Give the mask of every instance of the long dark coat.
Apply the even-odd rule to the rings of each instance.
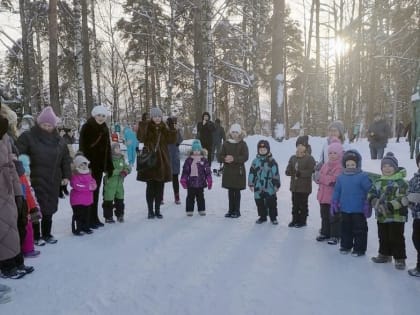
[[[71,179],[71,160],[67,146],[65,142],[55,130],[51,133],[41,129],[37,124],[28,131],[23,133],[18,139],[16,144],[20,154],[27,154],[30,158],[31,182],[43,214],[50,215],[54,214],[58,208],[59,191],[61,182],[64,178]]]
[[[9,139],[6,133],[1,140],[0,138],[0,215],[0,261],[15,257],[20,251],[20,244],[18,230],[17,226],[18,214],[15,201],[15,195],[22,195],[21,187],[19,181],[12,159],[12,153]]]
[[[112,155],[109,130],[106,123],[98,124],[95,119],[91,116],[81,128],[79,142],[79,151],[82,151],[85,156],[90,162],[90,166],[93,174],[99,174],[106,172],[111,175],[113,171]]]
[[[246,175],[245,162],[249,159],[249,154],[247,144],[242,139],[238,142],[233,142],[233,140],[228,140],[224,142],[220,153],[218,158],[219,162],[223,162],[225,157],[228,155],[232,155],[235,160],[231,163],[224,163],[223,170],[222,183],[222,187],[229,189],[229,188],[238,189],[242,190],[246,188]]]
[[[153,121],[149,121],[138,126],[143,130],[138,130],[139,141],[144,143],[144,146],[150,150],[154,150],[160,134],[159,144],[157,148],[157,166],[148,170],[138,172],[137,176],[137,180],[146,182],[152,180],[160,182],[168,182],[172,181],[172,173],[168,149],[168,144],[175,144],[177,139],[177,131],[169,129],[167,125],[163,122],[157,125]]]

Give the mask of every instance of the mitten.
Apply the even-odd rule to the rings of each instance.
[[[185,189],[187,189],[187,182],[186,178],[181,178],[180,182],[182,187]]]
[[[372,208],[369,202],[366,200],[363,207],[363,212],[366,218],[370,218],[372,214]]]
[[[128,172],[126,170],[122,170],[120,173],[120,176],[124,178],[128,175]]]
[[[210,191],[212,187],[212,178],[210,177],[208,178],[207,179],[207,186]]]
[[[338,201],[333,201],[330,206],[330,214],[333,216],[339,213],[340,212],[339,205]]]
[[[301,176],[301,172],[298,170],[296,170],[295,175],[296,177],[300,177]]]
[[[90,183],[89,184],[89,190],[92,191],[96,190],[97,186],[96,182],[92,182]]]

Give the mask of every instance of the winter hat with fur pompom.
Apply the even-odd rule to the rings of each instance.
[[[384,158],[382,159],[381,164],[381,170],[385,164],[387,164],[391,166],[396,170],[398,169],[398,160],[397,160],[392,152],[387,152]]]
[[[89,161],[86,157],[82,155],[79,155],[74,158],[73,163],[75,168],[78,172],[83,174],[88,173],[89,173],[89,169],[85,170],[82,170],[81,168],[82,164],[86,164],[88,167],[90,163]]]

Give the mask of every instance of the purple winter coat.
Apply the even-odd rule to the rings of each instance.
[[[198,176],[190,176],[191,172],[191,166],[193,161],[193,157],[188,157],[185,161],[183,166],[182,175],[180,181],[182,185],[186,184],[187,188],[204,188],[208,186],[211,187],[212,183],[212,179],[210,166],[206,158],[203,156],[198,164]]]
[[[88,206],[93,204],[93,191],[96,190],[97,185],[95,179],[89,174],[75,174],[71,177],[70,184],[72,188],[70,195],[70,202],[71,206],[81,205]]]

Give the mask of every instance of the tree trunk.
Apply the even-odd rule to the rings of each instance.
[[[37,105],[36,110],[39,113],[44,106],[44,97],[43,92],[44,88],[43,71],[43,62],[42,58],[41,41],[40,34],[41,30],[39,28],[39,22],[35,23],[36,33],[36,44],[37,50],[36,48],[37,71],[37,82],[39,93],[39,101]]]
[[[75,40],[74,54],[75,54],[75,71],[77,78],[77,83],[76,81],[77,89],[77,100],[78,108],[77,112],[78,114],[78,118],[86,117],[86,108],[84,104],[84,86],[83,63],[82,38],[81,19],[81,0],[74,0],[73,3],[74,9],[73,9]]]
[[[28,2],[25,0],[19,0],[19,6],[20,18],[22,33],[22,45],[23,67],[23,96],[22,101],[23,109],[23,113],[28,113],[32,114],[33,110],[31,106],[31,97],[32,93],[31,89],[30,62],[29,51],[28,46],[29,26],[27,14],[27,10]]]
[[[55,113],[60,117],[62,110],[61,109],[59,95],[58,70],[58,33],[57,10],[57,0],[49,0],[49,7],[48,12],[49,24],[48,28],[49,40],[49,76],[50,98],[50,103],[53,108]]]
[[[271,88],[271,128],[272,136],[281,140],[284,138],[284,87],[283,60],[284,42],[283,44],[284,36],[283,37],[284,29],[284,18],[285,0],[273,0],[273,14],[272,55],[271,57],[272,61]]]
[[[94,50],[95,68],[97,91],[96,99],[98,104],[102,104],[101,87],[101,80],[100,76],[101,70],[101,64],[99,54],[98,43],[96,34],[95,9],[95,0],[91,0],[91,7],[92,29],[92,33]]]
[[[89,115],[93,108],[92,83],[91,72],[91,68],[90,61],[91,63],[90,48],[89,36],[88,19],[88,5],[87,0],[81,0],[82,14],[82,41],[83,63],[83,72],[84,84],[86,107],[87,115]]]

